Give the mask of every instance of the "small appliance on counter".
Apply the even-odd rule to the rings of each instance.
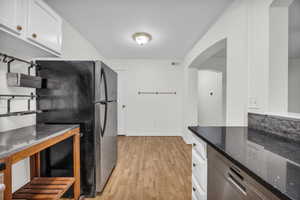
[[[37,75],[43,79],[43,87],[37,90],[37,108],[44,111],[37,114],[37,123],[56,124],[79,124],[81,133],[81,146],[80,150],[81,156],[81,189],[82,195],[89,197],[95,197],[96,193],[102,191],[117,162],[117,73],[100,61],[78,61],[56,60],[37,60],[36,63],[39,67],[37,69]],[[72,141],[68,140],[48,149],[41,154],[41,173],[45,176],[72,176]]]

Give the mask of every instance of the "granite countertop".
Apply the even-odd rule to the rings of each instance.
[[[299,142],[261,131],[254,130],[247,127],[189,127],[189,129],[197,136],[205,141],[211,146],[226,157],[256,180],[267,188],[280,198],[288,200],[300,200],[300,142]]]
[[[40,143],[64,133],[75,128],[79,128],[79,126],[77,125],[45,125],[40,124],[42,125],[37,125],[25,127],[4,132],[0,132],[0,159],[4,158],[24,149],[28,148],[36,144]]]

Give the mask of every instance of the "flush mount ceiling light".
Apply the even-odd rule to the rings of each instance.
[[[144,32],[136,32],[138,33],[134,33],[132,36],[133,40],[138,44],[142,46],[148,43],[152,40],[152,36],[148,33]]]

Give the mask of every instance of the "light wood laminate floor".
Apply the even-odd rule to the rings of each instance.
[[[134,137],[118,136],[118,163],[102,194],[99,194],[96,199],[99,200],[191,200],[191,146],[185,144],[181,137]]]

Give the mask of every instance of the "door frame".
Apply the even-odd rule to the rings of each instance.
[[[123,116],[123,123],[124,123],[123,125],[124,133],[120,134],[119,129],[119,125],[118,128],[118,136],[127,136],[127,128],[126,123],[127,107],[128,102],[127,100],[127,96],[123,94],[123,102],[125,102],[125,104],[122,104],[126,106],[125,109]],[[118,123],[119,121],[121,116],[119,116],[119,106],[121,106],[119,100],[119,88],[120,90],[119,83],[119,74],[121,73],[126,76],[127,76],[127,74],[128,70],[126,69],[114,69],[115,73],[116,71],[118,75]],[[125,92],[127,87],[127,86],[126,83],[123,87],[123,90],[125,86]]]

